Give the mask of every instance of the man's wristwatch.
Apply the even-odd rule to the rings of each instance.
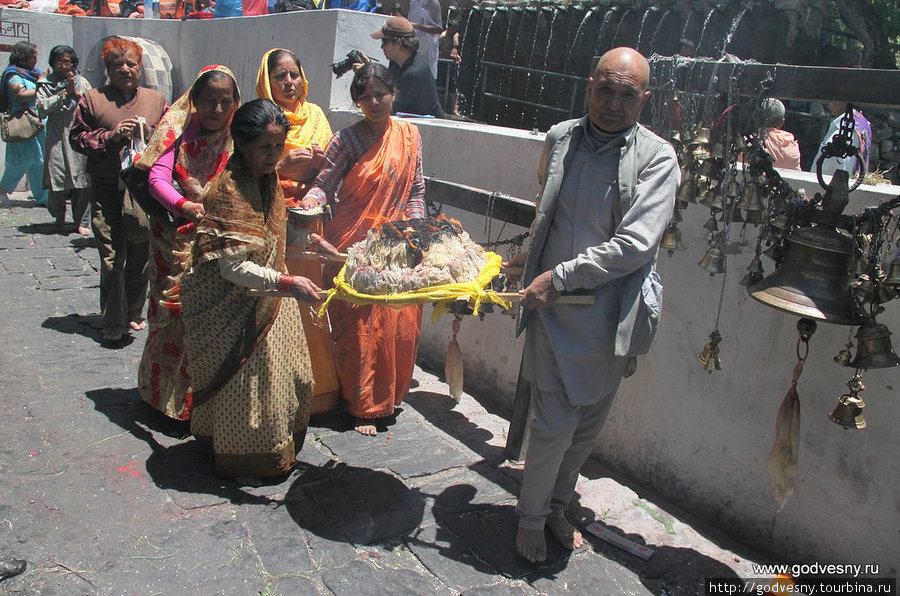
[[[560,293],[565,292],[565,286],[563,281],[561,277],[560,278],[554,269],[551,274],[551,281],[554,288]]]

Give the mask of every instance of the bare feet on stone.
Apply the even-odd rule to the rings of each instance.
[[[373,420],[369,419],[355,418],[354,425],[354,430],[362,435],[371,436],[376,436],[377,430]]]
[[[133,320],[129,322],[129,326],[132,330],[136,331],[140,331],[146,329],[146,321],[143,319],[136,319],[138,320]]]
[[[90,228],[79,226],[78,226],[77,230],[80,235],[86,237],[90,236],[91,232]]]
[[[569,550],[575,550],[581,548],[584,543],[583,537],[580,531],[575,528],[565,517],[559,516],[548,516],[546,520],[546,525],[554,539],[558,541],[563,547]]]
[[[546,542],[543,529],[533,530],[519,527],[516,539],[516,548],[520,555],[532,562],[541,562],[546,560]]]

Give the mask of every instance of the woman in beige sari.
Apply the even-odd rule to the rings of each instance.
[[[192,271],[184,276],[181,293],[189,374],[193,389],[194,407],[190,429],[199,439],[211,442],[217,474],[234,477],[265,477],[287,474],[305,439],[312,386],[312,372],[297,301],[272,295],[275,291],[292,293],[298,300],[317,301],[319,288],[308,279],[284,274],[285,207],[275,168],[283,150],[288,123],[280,109],[270,101],[256,99],[236,110],[230,127],[235,150],[224,171],[211,182],[201,197],[205,212],[197,227]]]

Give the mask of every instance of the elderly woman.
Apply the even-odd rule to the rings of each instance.
[[[334,200],[334,217],[325,228],[325,238],[343,253],[351,245],[364,239],[372,226],[382,221],[425,217],[421,138],[415,125],[393,119],[391,115],[397,87],[395,80],[386,67],[369,63],[357,70],[350,88],[352,99],[362,110],[365,119],[336,133],[325,154],[325,166],[302,201],[322,205]],[[330,308],[337,369],[346,408],[355,418],[355,430],[365,435],[376,435],[375,419],[390,416],[406,394],[412,378],[422,317],[422,306],[413,306],[397,310],[388,306],[356,305],[345,302],[333,302]]]
[[[52,71],[37,87],[37,107],[39,115],[46,118],[47,135],[44,150],[45,155],[43,185],[48,191],[47,209],[55,219],[57,227],[61,229],[65,223],[66,201],[70,201],[73,220],[78,232],[86,236],[90,234],[89,223],[90,180],[86,170],[86,157],[74,151],[68,141],[69,135],[78,101],[91,87],[85,78],[77,74],[78,58],[73,48],[59,44],[51,49],[49,59]]]
[[[240,101],[238,86],[230,69],[220,65],[203,67],[188,91],[171,106],[160,122],[136,166],[149,172],[149,193],[173,216],[169,219],[149,212],[150,226],[150,300],[148,312],[149,331],[138,373],[138,386],[143,400],[170,417],[181,420],[190,419],[192,394],[187,373],[184,349],[184,332],[179,291],[182,276],[190,266],[190,255],[194,234],[178,225],[199,221],[205,212],[201,193],[210,180],[223,170],[233,148],[229,128],[232,116]]]
[[[0,81],[0,111],[7,111],[15,115],[35,108],[37,82],[42,73],[36,66],[38,58],[37,46],[25,41],[16,43],[10,54],[9,65],[5,70]],[[23,176],[27,175],[30,189],[37,205],[46,205],[47,197],[42,185],[43,167],[43,153],[46,131],[42,130],[35,136],[22,142],[6,144],[5,165],[3,176],[0,180],[0,202],[8,205],[10,192],[14,191]]]
[[[320,107],[306,100],[309,86],[302,66],[295,53],[284,49],[272,49],[264,55],[258,71],[256,90],[258,97],[272,100],[283,110],[290,124],[284,152],[276,169],[288,208],[296,207],[324,163],[324,150],[332,136],[331,128]],[[338,401],[339,388],[332,355],[332,342],[327,320],[316,316],[314,307],[301,305],[301,314],[315,377],[312,406],[313,414],[335,409]],[[321,218],[287,222],[287,244],[301,249],[308,233],[323,234]],[[309,278],[318,285],[323,285],[321,266],[318,262],[300,258],[292,259],[289,254],[287,264],[289,273]],[[307,207],[316,206],[308,202]]]
[[[166,109],[166,100],[160,93],[140,86],[142,49],[136,42],[120,38],[111,38],[104,43],[101,55],[111,83],[89,91],[79,100],[69,138],[73,149],[88,156],[87,169],[92,181],[91,197],[92,227],[101,260],[100,285],[100,300],[104,344],[115,348],[126,333],[146,327],[142,316],[147,290],[148,226],[145,214],[121,186],[119,178],[123,150],[142,129],[146,139]]]
[[[188,365],[194,403],[190,429],[198,438],[211,442],[217,474],[234,477],[267,477],[287,473],[304,441],[309,415],[312,375],[297,302],[266,293],[287,292],[304,301],[318,300],[319,288],[308,279],[284,274],[286,210],[275,169],[281,157],[289,124],[280,109],[268,100],[256,99],[236,110],[230,127],[235,149],[223,172],[210,182],[202,197],[205,213],[197,227],[192,271],[184,276],[181,293]]]

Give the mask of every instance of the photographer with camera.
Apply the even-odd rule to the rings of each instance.
[[[429,115],[438,118],[446,118],[438,98],[434,75],[429,65],[418,52],[419,42],[412,24],[404,17],[396,16],[387,19],[381,29],[371,34],[374,39],[380,39],[382,50],[389,61],[389,70],[398,82],[398,92],[393,106],[395,114]]]

